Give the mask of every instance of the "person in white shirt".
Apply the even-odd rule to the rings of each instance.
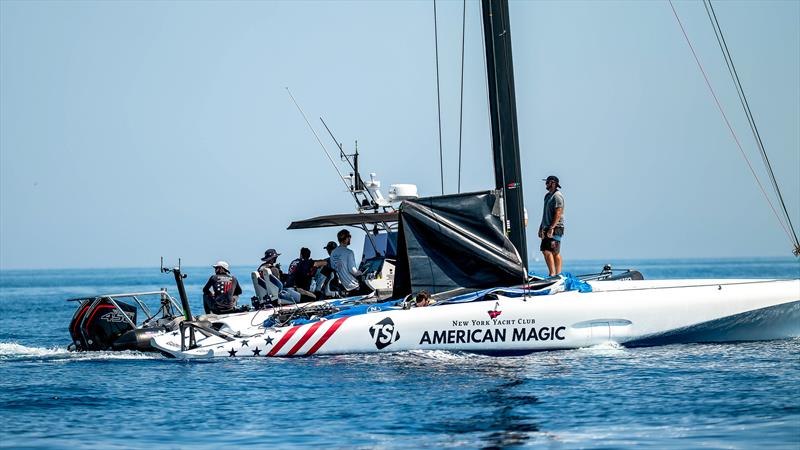
[[[348,248],[351,242],[351,235],[348,230],[342,229],[337,233],[337,237],[339,244],[330,254],[330,261],[332,269],[336,271],[340,283],[346,291],[345,297],[370,294],[373,291],[358,278],[363,274],[357,268],[353,251]]]

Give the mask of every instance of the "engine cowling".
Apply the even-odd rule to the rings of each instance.
[[[134,329],[129,320],[136,324],[137,311],[135,306],[116,300],[117,307],[107,297],[99,300],[95,299],[83,300],[80,306],[76,311],[69,326],[69,330],[76,350],[80,351],[97,350],[106,350],[111,349],[115,341],[124,334]]]

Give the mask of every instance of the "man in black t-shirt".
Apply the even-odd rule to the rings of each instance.
[[[300,257],[292,261],[289,266],[286,286],[299,288],[308,291],[310,288],[314,267],[314,261],[311,257],[311,250],[304,247],[300,251]]]
[[[204,306],[206,314],[212,313],[217,314],[223,314],[235,312],[239,294],[241,296],[242,290],[237,279],[230,273],[229,264],[224,261],[219,261],[213,266],[215,270],[215,274],[211,276],[203,288],[203,294]]]

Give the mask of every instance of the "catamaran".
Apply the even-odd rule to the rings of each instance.
[[[403,198],[397,210],[322,217],[294,223],[296,229],[306,226],[351,226],[384,228],[383,245],[369,237],[375,270],[367,279],[382,280],[377,296],[322,300],[308,303],[288,303],[278,280],[271,280],[255,292],[260,309],[224,315],[192,315],[179,268],[163,270],[174,272],[181,303],[161,292],[162,317],[156,320],[148,313],[148,328],[142,331],[111,295],[82,299],[71,328],[76,346],[87,348],[86,340],[98,340],[89,322],[103,316],[92,313],[98,305],[110,305],[105,314],[126,326],[127,347],[155,349],[172,358],[191,359],[222,357],[283,357],[331,354],[391,352],[426,349],[510,355],[546,350],[579,348],[609,342],[635,347],[673,343],[716,342],[780,339],[800,336],[800,280],[727,279],[645,280],[636,270],[615,274],[606,270],[594,276],[576,277],[566,274],[545,279],[528,274],[522,181],[519,154],[508,4],[506,0],[482,0],[495,176],[495,187],[487,191],[420,198],[413,194]],[[412,296],[423,290],[433,294],[434,304],[417,308]],[[105,340],[117,340],[120,331]]]

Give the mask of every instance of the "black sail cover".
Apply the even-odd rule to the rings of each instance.
[[[524,282],[526,273],[517,250],[505,234],[501,214],[502,202],[498,191],[480,192],[430,197],[404,201],[400,208],[397,260],[393,292],[395,299],[424,289],[433,294],[460,288],[484,288],[514,286]]]

